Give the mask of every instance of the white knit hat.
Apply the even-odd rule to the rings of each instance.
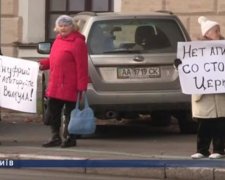
[[[198,19],[198,23],[202,26],[201,27],[202,36],[204,36],[208,30],[209,30],[213,27],[217,25],[219,25],[219,23],[214,21],[209,20],[205,17],[204,16],[200,16]]]

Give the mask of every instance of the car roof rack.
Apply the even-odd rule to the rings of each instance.
[[[80,12],[75,15],[84,15],[97,16],[96,12],[88,11],[82,11],[84,12]]]
[[[171,14],[172,16],[173,12],[172,11],[164,10],[158,10],[155,12],[164,13]]]

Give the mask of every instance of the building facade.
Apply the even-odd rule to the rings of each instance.
[[[225,15],[225,0],[190,0],[188,1],[174,0],[107,0],[37,0],[0,0],[1,11],[0,41],[3,55],[31,59],[36,59],[42,56],[36,52],[36,45],[38,42],[45,41],[51,29],[52,23],[58,12],[59,15],[61,11],[63,15],[65,8],[72,15],[78,11],[82,11],[93,10],[97,11],[136,12],[146,12],[160,10],[164,10],[171,11],[177,15],[184,24],[192,39],[195,40],[200,35],[199,26],[197,22],[197,18],[202,15],[206,16],[221,23],[222,33],[225,34],[225,23],[224,19]],[[71,3],[71,7],[67,5]],[[63,11],[64,4],[65,7]]]

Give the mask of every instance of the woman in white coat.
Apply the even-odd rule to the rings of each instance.
[[[198,121],[197,144],[197,152],[191,156],[193,159],[197,159],[207,157],[211,159],[216,159],[224,157],[225,129],[225,94],[204,94],[200,95],[192,95],[192,117]],[[202,36],[202,40],[218,40],[225,39],[221,35],[220,31],[220,27],[218,23],[214,21],[209,20],[205,17],[202,16],[197,19],[201,27]],[[212,155],[209,150],[211,142],[212,142],[213,151]]]

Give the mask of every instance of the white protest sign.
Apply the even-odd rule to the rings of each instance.
[[[39,66],[37,62],[26,60],[15,58],[4,56],[0,56],[0,106],[6,108],[25,112],[36,113],[36,104],[37,94],[36,96],[37,88],[37,80],[39,68]]]
[[[186,94],[204,94],[221,93],[225,93],[225,40],[218,40],[214,41],[203,41],[181,42],[178,43],[177,54],[177,58],[181,59],[182,63],[178,68],[179,75],[182,92]]]

